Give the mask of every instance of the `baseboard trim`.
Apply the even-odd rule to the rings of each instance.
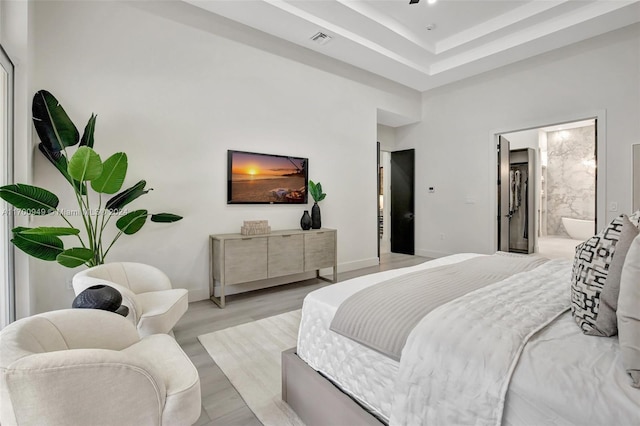
[[[188,300],[190,303],[202,300],[206,300],[209,299],[209,292],[208,288],[206,289],[189,289],[188,292]]]
[[[342,263],[338,265],[338,272],[347,272],[355,270],[379,265],[379,257],[372,257],[374,258],[365,259],[346,263]]]
[[[438,251],[426,250],[418,249],[420,250],[416,250],[415,254],[422,257],[433,258],[439,258],[447,256],[454,254],[455,253],[442,252]]]

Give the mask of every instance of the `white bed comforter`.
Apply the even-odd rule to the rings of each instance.
[[[530,337],[568,309],[570,302],[566,286],[557,284],[569,282],[568,269],[565,261],[551,261],[534,270],[515,275],[505,280],[461,297],[434,310],[423,319],[410,334],[402,353],[392,409],[390,425],[444,425],[455,424],[500,425],[509,381],[524,346]]]
[[[502,422],[504,426],[540,425],[559,426],[575,425],[586,426],[640,426],[640,390],[633,388],[621,362],[617,338],[603,338],[583,335],[568,311],[547,327],[534,335],[524,349],[510,381]],[[330,324],[340,303],[359,290],[404,273],[459,262],[479,255],[466,253],[440,258],[412,267],[387,271],[359,277],[311,292],[304,300],[301,325],[298,338],[298,355],[313,368],[332,380],[344,391],[385,421],[389,421],[392,416],[394,400],[397,396],[396,384],[400,373],[399,363],[330,330]],[[568,303],[570,295],[568,282],[572,264],[568,260],[564,262],[565,276],[561,272],[545,281],[556,284],[560,295],[557,300]],[[455,362],[464,362],[466,354],[460,353]],[[473,333],[478,339],[486,335],[485,331]],[[550,292],[543,297],[552,297]],[[426,400],[422,400],[421,405],[426,405]]]
[[[307,295],[303,303],[301,323],[297,343],[297,355],[314,369],[320,372],[338,385],[345,392],[353,397],[386,422],[390,419],[394,383],[398,373],[398,362],[330,330],[330,324],[340,304],[350,296],[363,289],[402,274],[459,262],[482,255],[470,253],[463,253],[432,260],[415,266],[399,269],[395,269],[355,278],[316,290]]]

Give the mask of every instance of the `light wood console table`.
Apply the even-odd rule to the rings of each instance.
[[[210,235],[210,299],[221,308],[225,308],[225,287],[233,285],[302,273],[316,270],[316,277],[331,282],[319,274],[319,269],[333,267],[333,282],[337,282],[337,230],[321,228],[306,231],[300,230],[282,230],[263,235],[254,235],[228,234]],[[220,298],[213,295],[216,288],[220,290]]]

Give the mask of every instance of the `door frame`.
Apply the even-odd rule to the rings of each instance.
[[[2,302],[2,316],[0,320],[0,329],[16,320],[16,311],[15,262],[15,248],[10,241],[11,230],[14,226],[14,216],[10,210],[3,218],[3,222],[1,226],[5,227],[6,237],[1,243],[5,253],[1,260],[6,268],[2,278],[4,284],[0,286],[0,290],[3,294],[1,298]],[[6,128],[3,137],[6,138],[5,144],[2,148],[3,152],[5,170],[0,183],[5,184],[10,184],[14,182],[14,141],[15,137],[14,128],[15,86],[15,66],[2,46],[0,44],[0,64],[6,71],[6,101]],[[9,204],[5,202],[5,207],[10,208]]]
[[[509,179],[510,173],[510,141],[501,134],[498,135],[497,152],[498,156],[497,161],[497,167],[498,167],[496,183],[498,191],[496,191],[497,216],[496,235],[497,242],[496,249],[499,251],[509,251],[508,246],[509,246],[510,230],[509,221],[504,218],[510,215],[509,209],[510,185]],[[507,249],[503,250],[506,245]]]
[[[380,183],[381,181],[380,177],[381,155],[381,143],[377,140],[376,147],[376,152],[377,180],[376,203],[377,207],[376,212],[376,231],[377,251],[378,265],[380,262],[380,248],[380,233],[379,229],[380,225],[380,193],[381,187]]]
[[[499,176],[497,175],[498,165],[496,151],[496,147],[499,141],[499,136],[503,134],[523,131],[592,119],[596,119],[596,229],[601,229],[607,222],[607,207],[608,203],[606,191],[606,175],[605,171],[606,159],[606,110],[597,110],[587,112],[571,114],[526,122],[492,130],[489,133],[489,156],[490,171],[489,175],[490,183],[489,200],[491,212],[490,230],[492,238],[488,252],[494,252],[498,246],[497,217],[499,213],[497,207],[497,193],[496,189]]]

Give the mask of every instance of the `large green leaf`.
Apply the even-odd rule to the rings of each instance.
[[[135,233],[139,231],[145,223],[148,215],[148,211],[143,209],[131,212],[117,220],[116,224],[117,228],[121,230],[124,234],[130,235]]]
[[[45,90],[40,90],[34,95],[32,107],[33,122],[40,140],[53,152],[59,152],[65,147],[72,146],[78,143],[79,139],[79,133],[77,129],[55,97],[49,92]]]
[[[62,253],[64,249],[62,240],[56,236],[46,235],[26,235],[21,232],[28,228],[20,227],[13,229],[14,237],[11,241],[15,246],[29,255],[42,260],[51,261],[56,260],[58,254]]]
[[[70,268],[74,268],[78,266],[82,265],[91,260],[94,256],[94,252],[91,249],[78,247],[69,249],[68,249],[57,255],[56,259],[58,263],[66,267]]]
[[[322,185],[319,181],[317,184],[317,191],[319,195],[317,200],[316,201],[318,202],[323,200],[326,196],[322,189]]]
[[[114,210],[121,210],[125,206],[139,197],[147,193],[152,190],[152,188],[145,190],[144,189],[146,182],[145,180],[141,180],[133,186],[111,198],[106,204],[106,209],[113,211]]]
[[[125,178],[127,170],[127,157],[125,153],[120,152],[113,155],[104,161],[102,174],[97,178],[92,180],[91,185],[94,190],[99,193],[114,194],[120,190]]]
[[[59,201],[58,197],[54,194],[42,188],[23,184],[13,184],[0,187],[0,197],[16,208],[25,210],[28,214],[43,215],[56,211]]]
[[[41,152],[60,172],[70,184],[77,188],[80,194],[85,195],[86,193],[86,187],[84,183],[77,181],[73,180],[68,172],[68,165],[66,157],[60,152],[53,151],[49,150],[45,144],[41,142],[38,147]]]
[[[97,116],[94,114],[92,114],[86,126],[85,127],[83,135],[80,141],[80,146],[87,146],[93,149],[94,143],[94,137],[95,125]]]
[[[68,166],[69,175],[74,179],[80,181],[90,181],[97,178],[102,174],[103,168],[102,162],[98,154],[93,149],[86,146],[83,146],[78,148],[70,160]]]
[[[62,236],[77,235],[80,233],[79,229],[68,227],[37,227],[35,228],[26,228],[19,231],[20,234],[27,235],[43,235]]]
[[[322,187],[321,183],[315,183],[311,180],[309,180],[309,194],[311,195],[315,202],[319,202],[323,200],[326,196],[326,194],[322,192]]]
[[[152,214],[151,217],[151,222],[169,223],[178,221],[182,219],[183,217],[181,216],[169,213],[161,213],[157,214]]]

